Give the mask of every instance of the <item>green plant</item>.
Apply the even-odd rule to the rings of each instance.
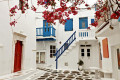
[[[80,66],[81,66],[85,63],[81,60],[78,61],[80,62],[76,63]]]

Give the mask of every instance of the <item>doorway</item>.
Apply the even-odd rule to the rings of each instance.
[[[17,43],[15,45],[15,49],[14,62],[14,72],[21,71],[21,67],[22,59],[22,41],[17,40]]]
[[[91,52],[91,44],[90,46],[86,45],[80,45],[80,58],[84,63],[83,67],[85,68],[83,69],[88,69],[90,67],[91,63],[91,58],[90,60]]]

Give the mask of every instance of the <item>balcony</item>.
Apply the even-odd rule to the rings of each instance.
[[[52,26],[48,27],[45,28],[43,27],[39,28],[36,28],[36,37],[37,41],[50,41],[51,40],[52,41],[57,39],[55,39],[56,35],[55,36],[56,29]]]
[[[77,40],[95,40],[95,30],[78,30],[77,33]]]

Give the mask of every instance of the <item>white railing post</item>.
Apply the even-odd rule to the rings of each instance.
[[[95,39],[95,30],[78,30],[77,35],[77,40],[78,38],[81,39]]]

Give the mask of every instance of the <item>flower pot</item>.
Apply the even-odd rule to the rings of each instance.
[[[78,66],[79,70],[81,71],[83,68],[83,66]]]

